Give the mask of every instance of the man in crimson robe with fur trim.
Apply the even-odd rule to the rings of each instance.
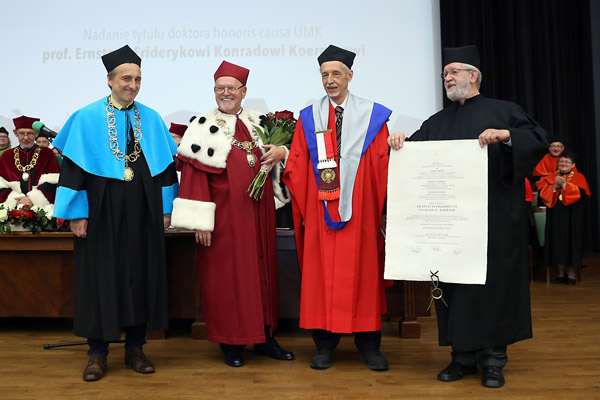
[[[349,93],[348,86],[353,76],[352,66],[355,53],[330,45],[318,58],[322,80],[327,96],[301,111],[283,178],[292,195],[294,221],[298,255],[302,274],[300,324],[302,328],[311,329],[317,349],[309,366],[316,369],[326,369],[331,365],[335,348],[339,342],[342,333],[355,333],[355,343],[361,354],[361,359],[372,370],[388,370],[388,362],[380,352],[381,334],[381,317],[386,310],[382,264],[379,259],[384,240],[381,231],[381,220],[387,188],[388,154],[388,130],[386,124],[391,111],[382,106]]]
[[[19,142],[18,146],[4,152],[0,158],[0,203],[4,203],[12,208],[16,208],[18,204],[42,207],[54,203],[55,194],[59,175],[60,167],[54,153],[48,148],[37,146],[35,141],[38,135],[32,128],[32,124],[40,119],[24,116],[12,119],[15,126],[14,133]]]
[[[254,353],[282,360],[293,360],[294,355],[280,347],[273,337],[278,321],[278,274],[275,219],[274,188],[270,179],[266,180],[264,194],[258,201],[244,193],[261,169],[261,164],[272,166],[284,160],[287,152],[283,147],[263,144],[254,129],[260,122],[260,113],[242,108],[249,70],[224,60],[214,75],[215,83],[214,93],[218,108],[193,118],[180,143],[178,157],[182,171],[179,195],[175,201],[172,217],[172,225],[195,230],[200,287],[209,340],[220,344],[227,366],[238,367],[244,365],[242,354],[245,345],[254,344]]]

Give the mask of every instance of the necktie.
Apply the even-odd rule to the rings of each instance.
[[[336,106],[335,110],[336,124],[336,129],[337,145],[338,155],[340,154],[341,146],[342,120],[343,122],[343,108],[340,106]]]

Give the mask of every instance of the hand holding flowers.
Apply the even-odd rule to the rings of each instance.
[[[285,146],[289,149],[292,140],[296,122],[291,111],[286,110],[273,113],[269,113],[261,117],[261,121],[260,126],[253,126],[254,130],[259,136],[265,148],[269,149],[261,158],[262,164],[260,172],[256,176],[246,191],[249,195],[257,201],[261,199],[264,191],[264,186],[268,174],[276,163],[284,158],[285,154],[281,158],[281,153],[286,151],[279,146]]]

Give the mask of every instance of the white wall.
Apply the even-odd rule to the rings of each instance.
[[[12,118],[23,114],[39,118],[57,132],[70,114],[81,107],[109,94],[101,55],[129,43],[142,58],[143,82],[137,100],[157,110],[167,122],[187,123],[190,116],[214,107],[213,74],[223,59],[251,69],[245,107],[265,112],[287,109],[297,114],[305,105],[324,95],[316,59],[322,50],[330,44],[355,50],[357,54],[350,90],[356,95],[376,101],[392,109],[390,130],[412,133],[422,121],[441,107],[439,16],[438,1],[390,0],[351,1],[307,0],[297,3],[267,0],[218,2],[172,0],[160,1],[91,2],[58,0],[11,1],[1,6],[3,18],[0,72],[0,125],[12,130]]]

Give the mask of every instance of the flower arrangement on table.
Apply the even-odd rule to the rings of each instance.
[[[34,235],[43,232],[49,232],[64,231],[68,230],[68,221],[53,217],[54,205],[51,204],[43,207],[24,205],[19,205],[16,207],[9,206],[4,203],[0,205],[0,233],[11,233],[13,229],[31,231]]]
[[[253,126],[254,131],[258,134],[262,142],[266,145],[285,146],[289,149],[290,148],[296,123],[293,112],[285,110],[273,113],[269,113],[265,115],[261,116],[260,126]],[[261,199],[264,191],[264,187],[270,167],[269,165],[263,165],[246,191],[249,195],[257,201]]]

